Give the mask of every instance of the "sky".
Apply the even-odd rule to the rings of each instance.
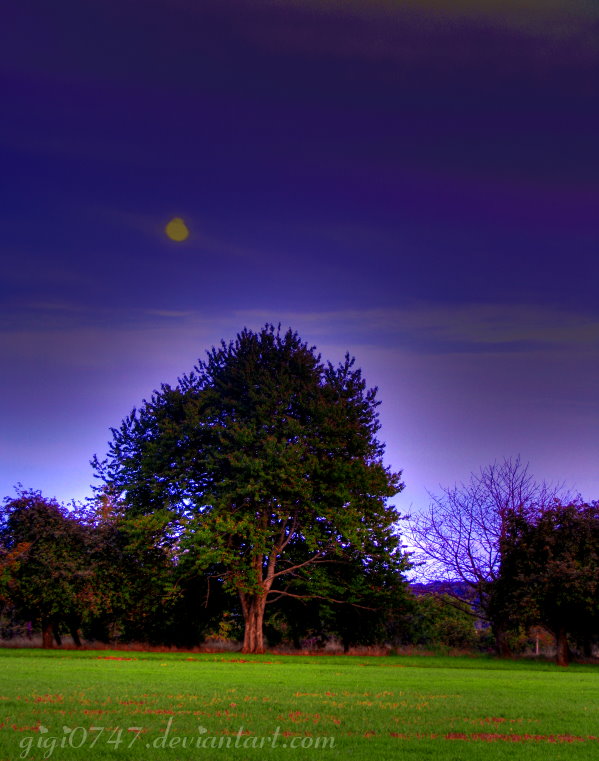
[[[63,501],[86,498],[94,480],[89,460],[106,453],[111,428],[162,383],[173,383],[215,344],[268,322],[292,328],[334,363],[350,351],[370,385],[378,386],[387,465],[402,471],[406,487],[394,502],[405,513],[425,508],[432,494],[505,457],[520,456],[539,480],[562,482],[588,500],[599,498],[599,10],[596,0],[201,0],[7,0],[0,32],[0,256],[0,495],[12,495],[17,482]],[[184,220],[189,237],[175,242],[164,231],[172,218]]]

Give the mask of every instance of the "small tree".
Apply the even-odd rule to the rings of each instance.
[[[91,574],[85,556],[86,537],[84,528],[68,511],[54,500],[44,498],[40,492],[19,488],[16,498],[6,498],[0,510],[0,553],[3,559],[4,573],[4,596],[9,598],[19,614],[24,618],[41,624],[44,647],[52,647],[54,637],[60,644],[60,624],[66,624],[76,644],[80,644],[78,631],[91,579]]]
[[[506,529],[502,542],[502,564],[491,602],[491,609],[508,620],[523,622],[527,626],[542,625],[556,636],[556,660],[559,665],[567,666],[570,658],[568,634],[587,642],[599,633],[599,503],[588,504],[553,505],[536,516],[527,516],[514,512],[507,516]]]
[[[176,563],[170,548],[162,542],[162,521],[154,515],[128,516],[123,506],[105,492],[79,517],[86,529],[86,556],[93,583],[88,586],[85,602],[84,626],[89,637],[106,642],[116,637],[127,641],[138,640],[161,644],[167,638],[176,598],[180,595],[176,589]]]
[[[244,328],[234,341],[211,350],[206,361],[202,361],[173,388],[164,384],[139,411],[134,411],[114,433],[107,460],[93,462],[98,474],[123,500],[131,514],[152,514],[162,517],[164,541],[176,541],[177,551],[202,574],[209,569],[238,594],[245,624],[244,652],[264,651],[263,626],[265,606],[272,598],[293,594],[287,583],[315,566],[337,560],[368,545],[383,555],[398,544],[394,532],[399,515],[386,501],[401,490],[400,473],[392,473],[382,462],[384,446],[375,438],[379,427],[375,389],[369,389],[349,355],[337,366],[322,363],[318,354],[290,330],[283,334],[268,324],[258,334]],[[388,562],[397,562],[391,551]]]
[[[526,517],[535,515],[564,496],[560,494],[562,488],[536,482],[519,457],[487,466],[477,474],[472,474],[468,483],[446,489],[438,496],[431,495],[431,503],[427,512],[415,516],[411,522],[411,541],[420,552],[419,558],[423,563],[421,574],[430,580],[462,581],[472,592],[474,606],[493,626],[498,651],[505,655],[509,654],[509,647],[505,635],[506,621],[499,617],[495,608],[493,617],[489,608],[493,585],[499,576],[502,560],[502,539],[505,534],[508,516],[515,513]]]

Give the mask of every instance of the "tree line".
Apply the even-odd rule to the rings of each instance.
[[[243,652],[263,652],[268,643],[339,637],[346,649],[357,644],[426,642],[427,637],[461,647],[482,639],[473,620],[486,621],[504,655],[515,632],[539,623],[557,634],[561,661],[567,660],[568,640],[582,639],[587,652],[598,632],[598,507],[561,499],[559,491],[536,485],[518,460],[488,467],[467,486],[456,487],[433,499],[429,513],[407,520],[390,502],[403,488],[401,473],[384,466],[376,388],[369,388],[351,356],[336,365],[325,361],[294,332],[267,325],[257,333],[244,329],[235,340],[215,348],[174,386],[164,384],[113,431],[107,457],[91,461],[99,481],[93,501],[69,510],[37,492],[20,489],[0,509],[0,602],[10,619],[30,622],[41,629],[46,647],[67,631],[77,645],[82,637],[110,641],[116,638],[191,647],[210,634],[243,639]],[[448,593],[424,599],[410,593],[406,572],[419,562],[419,571],[451,583]],[[405,537],[423,553],[424,562],[406,551]],[[453,594],[459,581],[467,593]]]
[[[44,647],[59,645],[67,634],[78,647],[83,640],[106,643],[142,643],[190,648],[212,639],[239,640],[243,638],[243,614],[235,595],[225,589],[222,578],[198,573],[159,542],[155,524],[133,518],[103,495],[94,505],[67,508],[35,491],[19,489],[16,497],[6,498],[1,509],[0,635],[6,639],[40,630]],[[323,565],[309,583],[298,585],[296,596],[282,598],[268,608],[263,627],[269,643],[294,648],[321,647],[333,637],[347,650],[357,645],[417,645],[462,648],[489,647],[488,638],[476,630],[468,603],[458,603],[443,592],[418,596],[412,594],[402,572],[356,559]]]
[[[572,645],[589,657],[599,639],[599,502],[586,503],[558,487],[535,481],[526,465],[517,457],[484,467],[465,484],[445,489],[441,495],[433,497],[428,510],[415,517],[411,523],[411,541],[418,549],[423,575],[430,579],[458,580],[462,588],[458,597],[469,601],[475,616],[491,628],[498,654],[509,657],[522,633],[533,627],[542,627],[555,636],[558,664],[568,665]]]

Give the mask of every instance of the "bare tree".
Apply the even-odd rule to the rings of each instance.
[[[460,582],[466,585],[481,617],[489,622],[488,607],[492,585],[496,581],[501,565],[501,542],[506,526],[506,519],[510,512],[516,512],[530,518],[557,502],[571,499],[561,484],[555,486],[536,481],[529,472],[528,464],[523,464],[519,456],[494,463],[472,474],[468,482],[446,488],[437,496],[431,494],[431,502],[426,512],[411,518],[410,525],[411,544],[418,549],[413,558],[420,564],[420,575],[430,581]],[[496,638],[497,648],[502,654],[507,654],[508,650],[501,621],[490,621]]]

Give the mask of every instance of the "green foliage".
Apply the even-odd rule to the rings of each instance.
[[[554,505],[535,517],[527,516],[517,511],[510,512],[502,545],[503,561],[500,576],[494,590],[492,605],[513,627],[519,624],[544,626],[558,636],[558,658],[567,661],[566,633],[586,640],[599,634],[599,503],[588,504]],[[560,638],[562,650],[560,655]]]
[[[186,578],[169,547],[161,544],[156,516],[125,516],[120,506],[105,494],[92,508],[69,511],[54,501],[46,499],[38,492],[19,490],[17,498],[7,498],[1,510],[0,537],[0,587],[7,631],[17,631],[19,622],[29,622],[43,630],[45,646],[51,646],[53,637],[60,643],[61,633],[68,631],[78,645],[80,630],[87,639],[105,641],[139,641],[194,646],[201,640],[203,632],[224,602],[217,584],[213,584],[210,605],[204,607],[198,602],[206,596],[207,582],[205,578]]]
[[[472,474],[468,482],[444,489],[440,496],[433,496],[428,511],[413,518],[411,528],[412,542],[421,553],[416,559],[422,563],[421,574],[430,581],[462,582],[471,589],[470,595],[481,618],[491,624],[495,636],[497,652],[508,656],[510,652],[506,629],[509,625],[509,609],[492,603],[495,585],[501,573],[503,547],[502,542],[510,515],[515,512],[533,518],[564,497],[562,487],[535,481],[526,464],[517,457],[493,463]]]
[[[375,389],[369,389],[350,356],[337,366],[327,364],[291,330],[283,334],[267,324],[258,334],[246,329],[232,342],[212,349],[190,374],[182,377],[175,388],[165,385],[115,429],[107,460],[93,462],[99,476],[123,502],[130,516],[153,516],[161,526],[163,545],[175,547],[178,556],[198,573],[211,573],[239,595],[248,632],[256,639],[245,647],[260,650],[262,618],[266,599],[294,594],[287,586],[301,580],[307,584],[313,567],[371,549],[400,573],[406,565],[396,551],[395,526],[400,514],[386,502],[402,488],[399,473],[393,473],[382,464],[384,446],[375,438],[379,427]]]
[[[174,564],[167,549],[159,541],[162,525],[154,516],[127,517],[118,502],[104,495],[86,516],[86,526],[89,530],[88,557],[94,576],[94,587],[89,599],[84,623],[86,632],[91,637],[106,641],[117,639],[156,642],[163,636],[173,607]]]
[[[409,621],[409,626],[407,636],[411,643],[432,646],[444,646],[465,649],[476,647],[478,643],[478,637],[475,625],[475,619],[468,604],[448,595],[427,594],[415,596],[413,609]]]
[[[386,556],[377,552],[348,554],[344,560],[322,565],[312,571],[309,582],[294,588],[300,599],[286,608],[288,619],[296,618],[310,627],[311,633],[324,640],[334,635],[340,639],[346,652],[351,646],[381,644],[396,638],[394,629],[398,618],[404,616],[410,610],[411,600],[403,574],[410,566],[398,543],[394,548],[388,546]],[[309,607],[303,598],[309,598]],[[297,624],[290,623],[292,627],[297,628]],[[312,613],[307,615],[307,606]]]
[[[232,602],[218,582],[190,572],[184,559],[177,556],[171,543],[163,541],[163,518],[160,514],[132,515],[108,493],[104,492],[85,517],[90,533],[88,560],[94,572],[94,594],[88,601],[87,615],[84,621],[84,631],[91,638],[106,641],[117,639],[122,642],[137,641],[191,647],[201,642],[205,632]]]
[[[77,623],[80,619],[92,584],[92,574],[86,559],[86,538],[84,529],[74,516],[54,500],[43,498],[40,492],[18,488],[16,498],[6,498],[0,510],[0,552],[2,559],[2,582],[3,596],[9,600],[23,619],[39,622],[47,631],[52,625],[57,633],[59,622]]]

